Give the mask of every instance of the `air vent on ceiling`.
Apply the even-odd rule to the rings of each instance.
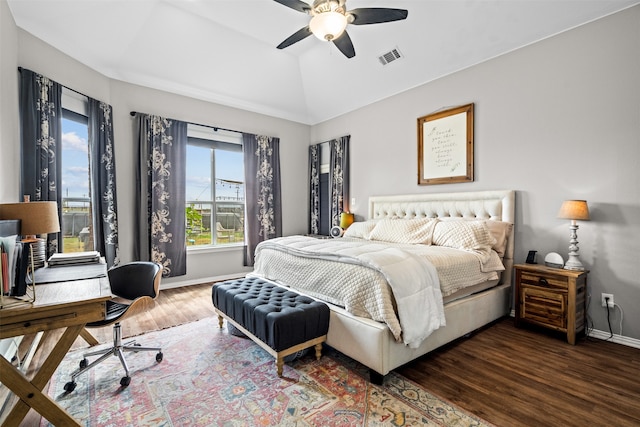
[[[386,65],[392,62],[401,58],[403,58],[403,56],[397,47],[388,52],[383,54],[378,58],[382,65]]]

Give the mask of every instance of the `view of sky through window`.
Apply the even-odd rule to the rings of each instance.
[[[244,180],[243,153],[220,150],[216,150],[215,158],[216,180],[216,200],[244,200]],[[210,149],[196,146],[188,146],[187,151],[186,201],[211,200],[211,158]]]
[[[88,160],[88,129],[86,124],[63,118],[62,121],[62,166],[61,189],[63,198],[79,198],[88,199],[89,195]]]

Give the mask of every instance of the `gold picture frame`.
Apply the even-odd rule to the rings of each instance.
[[[424,185],[469,182],[474,181],[474,118],[474,103],[437,112],[418,118],[417,122],[418,130],[418,185]]]

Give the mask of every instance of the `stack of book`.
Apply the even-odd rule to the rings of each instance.
[[[91,264],[95,264],[100,262],[100,256],[99,252],[95,251],[88,251],[86,252],[62,253],[57,253],[52,255],[48,260],[48,267],[64,266],[79,265]]]

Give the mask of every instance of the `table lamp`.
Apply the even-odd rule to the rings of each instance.
[[[578,249],[577,231],[578,227],[577,220],[581,220],[586,221],[590,220],[588,206],[586,200],[568,200],[563,202],[563,203],[558,214],[558,218],[571,220],[570,228],[569,258],[565,264],[564,269],[571,270],[577,270],[581,271],[585,270],[578,257],[579,247]]]
[[[340,227],[342,230],[346,230],[354,221],[354,214],[352,213],[346,212],[342,212],[340,216]]]
[[[21,234],[23,237],[22,242],[32,245],[45,247],[46,240],[37,238],[40,234],[56,233],[60,231],[57,202],[47,201],[30,202],[26,201],[21,203],[14,203],[0,204],[0,219],[17,219],[21,220]],[[33,260],[36,267],[40,267],[44,266],[44,259],[40,260]]]

